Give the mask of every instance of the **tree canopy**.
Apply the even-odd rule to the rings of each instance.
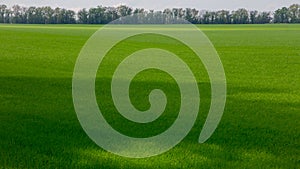
[[[154,17],[159,14],[166,14],[171,16],[185,19],[194,24],[254,24],[277,23],[300,23],[300,4],[294,4],[289,7],[283,7],[273,12],[262,11],[262,12],[255,10],[250,11],[243,8],[232,11],[224,10],[215,11],[201,10],[189,8],[178,8],[166,9],[162,11],[146,10],[142,8],[137,8],[135,9],[129,6],[121,5],[117,7],[109,7],[99,6],[88,9],[84,8],[77,12],[63,8],[51,8],[50,6],[38,7],[33,6],[29,7],[23,7],[19,5],[15,5],[10,8],[3,4],[4,5],[0,5],[0,23],[9,23],[32,24],[106,24],[114,20],[124,16],[136,14],[141,14],[149,17]],[[166,17],[164,19],[166,24],[170,18]]]

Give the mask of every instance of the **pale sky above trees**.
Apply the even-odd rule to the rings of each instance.
[[[245,8],[251,10],[253,9],[261,11],[273,11],[284,6],[288,6],[295,3],[299,3],[300,0],[1,0],[1,4],[5,4],[11,6],[17,4],[24,6],[42,6],[61,7],[71,9],[77,11],[82,8],[87,8],[94,7],[98,5],[109,6],[117,6],[121,4],[136,8],[141,8],[158,10],[162,10],[166,8],[180,7],[183,8],[194,8],[202,10],[220,10],[218,9],[234,10],[240,8]]]

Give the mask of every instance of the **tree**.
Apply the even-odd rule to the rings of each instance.
[[[26,13],[27,17],[27,23],[35,23],[35,13],[36,7],[29,7],[26,12],[27,14]]]
[[[62,21],[62,17],[60,13],[60,11],[61,9],[57,7],[57,8],[54,9],[53,20],[54,23],[57,24],[61,23]]]
[[[78,13],[74,12],[74,11],[62,8],[56,8],[54,9],[48,6],[40,7],[36,7],[32,6],[28,8],[17,5],[15,5],[9,8],[5,5],[0,5],[0,23],[17,23],[40,24],[71,24],[75,23],[86,24],[106,24],[119,18],[134,14],[133,20],[130,20],[134,23],[173,23],[174,19],[182,18],[194,24],[249,24],[247,23],[256,24],[262,24],[274,22],[275,23],[300,23],[300,4],[294,4],[288,7],[283,7],[273,12],[260,12],[256,10],[248,11],[243,8],[231,12],[226,10],[210,11],[187,8],[186,9],[180,8],[174,8],[170,9],[168,8],[162,11],[146,10],[142,8],[138,8],[134,9],[125,5],[121,5],[117,7],[110,7],[96,6],[98,7],[88,9],[84,8],[78,11]],[[122,23],[131,21],[122,19],[119,21]]]
[[[274,22],[277,23],[289,23],[289,12],[288,8],[284,7],[283,8],[276,10],[274,14]]]
[[[296,4],[294,4],[292,5],[288,8],[289,13],[288,11],[289,14],[288,15],[290,18],[290,23],[300,23],[300,5]]]
[[[263,24],[270,23],[272,19],[271,16],[270,12],[262,12],[258,14],[257,18],[255,23],[259,24]]]
[[[82,8],[84,9],[79,10],[77,14],[78,18],[78,23],[83,24],[87,24],[88,22],[88,15],[89,17],[88,12],[86,9],[87,8]]]
[[[190,8],[186,8],[185,13],[185,19],[190,22],[194,21],[193,20],[192,9]]]
[[[185,11],[185,19],[190,22],[194,24],[197,24],[198,22],[198,17],[199,11],[194,8],[193,9],[189,8],[186,8]]]
[[[65,17],[65,24],[75,24],[76,22],[76,18],[75,20],[76,14],[73,10],[66,10]]]
[[[250,23],[252,24],[256,24],[257,22],[258,11],[256,10],[254,11],[250,11],[249,16],[250,14]]]
[[[105,10],[107,9],[103,8],[105,7],[99,6],[96,8],[90,8],[89,10],[88,19],[88,23],[93,24],[103,24],[104,22],[105,14]]]
[[[232,14],[232,22],[235,24],[245,24],[249,23],[249,14],[247,10],[243,8],[239,9],[237,11],[233,11]]]
[[[133,9],[129,7],[124,5],[121,5],[117,7],[117,11],[119,16],[122,17],[124,17],[128,15],[131,15],[133,11]]]
[[[210,16],[209,23],[212,24],[216,24],[217,23],[216,20],[216,12],[212,11],[211,13],[210,11]]]
[[[105,14],[105,19],[104,23],[108,23],[115,20],[119,18],[117,10],[115,7],[106,7]]]
[[[11,10],[7,8],[8,9],[5,9],[4,19],[4,23],[12,23],[12,11]]]
[[[6,5],[0,5],[0,23],[5,23],[5,15],[7,7]]]
[[[230,12],[225,10],[220,10],[222,11],[217,11],[216,14],[215,23],[220,24],[227,24],[231,23],[230,19],[231,15],[230,17]]]
[[[14,5],[12,8],[12,23],[21,23],[21,7],[18,5]]]
[[[209,24],[210,22],[210,17],[211,13],[208,11],[202,11],[201,14],[202,12],[201,19],[200,23],[205,24]]]
[[[50,24],[55,23],[54,17],[53,17],[55,12],[51,7],[47,6],[48,7],[42,7],[42,14],[43,22],[46,24]]]
[[[167,8],[168,9],[164,9],[163,13],[167,15],[172,15],[172,13],[171,9]]]
[[[35,20],[35,23],[38,24],[45,24],[44,17],[44,12],[42,7],[37,7],[35,10],[35,18],[34,16]]]
[[[144,14],[145,13],[145,9],[143,8],[136,8],[133,12],[133,14]]]
[[[165,18],[166,19],[164,19],[166,24],[169,23],[173,22],[171,21],[172,19],[172,13],[171,9],[167,8],[168,9],[164,9],[163,12],[162,12]]]
[[[178,17],[180,18],[184,18],[185,14],[185,10],[183,8],[179,8],[178,11]]]

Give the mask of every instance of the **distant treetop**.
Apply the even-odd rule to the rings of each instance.
[[[99,6],[88,9],[83,8],[77,12],[62,8],[52,8],[48,6],[40,7],[24,7],[17,5],[15,5],[10,8],[5,5],[0,5],[0,23],[9,23],[32,24],[106,24],[119,18],[124,16],[138,14],[146,16],[154,16],[157,14],[165,14],[174,17],[182,18],[194,24],[255,24],[278,23],[300,23],[300,4],[294,4],[289,7],[283,7],[275,11],[271,12],[253,10],[251,11],[243,8],[232,11],[224,10],[214,11],[200,10],[189,8],[178,8],[166,9],[162,11],[146,10],[142,8],[134,8],[123,5],[116,7],[109,7]],[[168,16],[165,20],[167,24]]]

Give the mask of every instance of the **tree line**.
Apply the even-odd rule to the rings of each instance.
[[[5,5],[0,5],[0,23],[9,23],[32,24],[106,24],[119,18],[129,15],[140,14],[145,16],[154,18],[163,14],[177,18],[182,18],[194,24],[255,24],[278,23],[300,23],[300,4],[294,4],[288,7],[283,7],[273,12],[260,12],[256,10],[249,10],[242,8],[234,11],[222,10],[216,11],[198,10],[194,8],[178,8],[166,9],[162,11],[146,10],[142,8],[135,8],[135,9],[125,5],[121,5],[117,7],[109,7],[99,6],[89,9],[83,8],[77,12],[63,8],[52,8],[48,6],[42,7],[24,7],[17,5],[15,5],[10,8]],[[168,23],[168,16],[164,18],[165,23]]]

